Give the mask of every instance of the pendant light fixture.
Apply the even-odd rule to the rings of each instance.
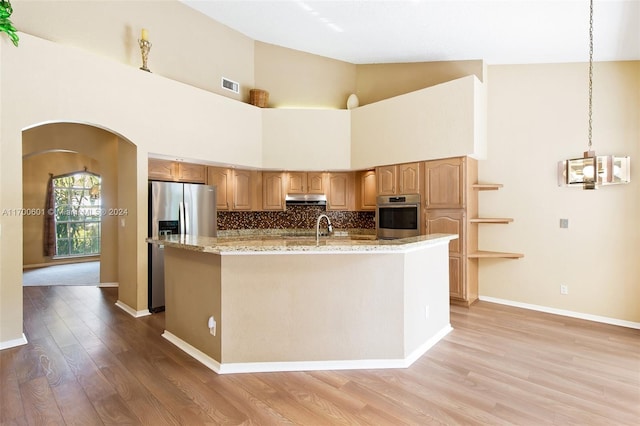
[[[589,78],[588,101],[588,150],[584,152],[583,157],[560,161],[558,165],[558,185],[563,186],[580,186],[584,189],[594,189],[604,185],[630,183],[630,156],[596,156],[592,148],[592,99],[593,77],[593,0],[590,0],[589,39]]]

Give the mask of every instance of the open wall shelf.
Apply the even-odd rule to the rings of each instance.
[[[514,221],[513,220],[512,218],[471,218],[469,221],[472,223],[489,223],[502,224],[506,224]]]
[[[524,257],[523,253],[502,252],[477,250],[468,254],[468,259],[495,258],[499,258],[516,259]],[[469,223],[473,223],[506,224],[513,222],[513,218],[483,218],[478,217],[469,219]],[[472,189],[480,191],[487,190],[497,190],[503,187],[503,184],[491,183],[477,183],[471,185]]]
[[[480,258],[501,258],[516,259],[524,257],[524,254],[520,253],[503,252],[485,251],[476,251],[478,252],[469,253],[467,257],[471,259]]]
[[[503,184],[499,184],[489,183],[483,184],[477,183],[472,185],[472,188],[478,190],[496,190],[503,187]]]

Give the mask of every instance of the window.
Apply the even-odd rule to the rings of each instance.
[[[102,215],[100,192],[100,177],[89,172],[81,172],[54,178],[53,183],[55,206],[55,220],[57,257],[85,256],[100,254],[101,219]]]

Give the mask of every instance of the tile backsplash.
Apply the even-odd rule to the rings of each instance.
[[[346,211],[327,211],[325,207],[315,206],[288,206],[286,211],[217,211],[218,230],[225,231],[248,229],[315,229],[317,217],[321,214],[326,214],[331,220],[334,229],[375,229],[375,212],[364,211],[360,212]]]

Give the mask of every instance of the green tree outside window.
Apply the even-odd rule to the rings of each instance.
[[[90,173],[85,172],[53,178],[55,205],[56,248],[58,257],[83,256],[100,254],[101,221],[102,215],[100,192],[100,177]]]

